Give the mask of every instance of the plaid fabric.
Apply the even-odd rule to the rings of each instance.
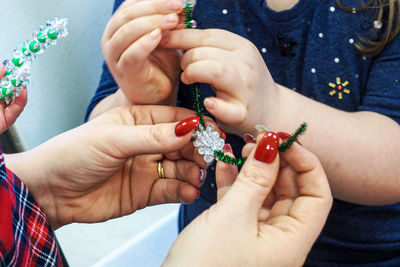
[[[53,232],[47,220],[45,215],[26,187],[17,176],[4,166],[4,157],[0,144],[0,266],[62,266],[59,249]]]

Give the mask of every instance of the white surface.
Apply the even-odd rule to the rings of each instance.
[[[168,253],[170,247],[176,238],[178,233],[177,221],[179,209],[177,208],[176,210],[158,221],[158,222],[149,227],[144,231],[132,238],[127,242],[107,255],[107,256],[92,266],[94,267],[109,267],[132,266],[140,266],[144,267],[160,266]]]
[[[101,72],[102,56],[100,42],[105,25],[111,14],[113,2],[112,0],[91,0],[87,1],[75,0],[64,1],[56,0],[41,0],[37,1],[27,0],[1,0],[0,13],[2,20],[0,50],[0,61],[10,57],[13,49],[21,43],[49,19],[55,17],[64,17],[69,19],[69,25],[70,35],[66,38],[61,40],[57,46],[49,48],[44,54],[39,56],[33,65],[31,81],[28,91],[28,103],[23,113],[17,121],[17,125],[27,146],[31,148],[58,134],[74,127],[82,123],[86,107],[97,86]]]
[[[169,204],[166,205],[150,207],[139,211],[131,215],[97,224],[74,224],[63,227],[56,231],[56,235],[67,259],[71,267],[78,267],[93,266],[96,262],[98,266],[135,266],[146,267],[159,266],[168,252],[170,246],[177,235],[177,216],[179,204]]]

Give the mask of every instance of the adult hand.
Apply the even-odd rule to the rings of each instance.
[[[0,101],[0,133],[2,133],[12,125],[16,120],[20,114],[23,110],[27,102],[27,91],[24,89],[22,89],[19,96],[9,104],[7,105],[2,101]],[[0,66],[0,80],[5,74],[5,68],[1,63]]]
[[[199,122],[199,118],[194,116],[194,112],[182,108],[154,106],[137,106],[129,108],[125,107],[112,110],[81,126],[58,136],[30,151],[14,155],[6,155],[6,166],[14,171],[25,183],[49,218],[51,225],[55,228],[73,222],[98,222],[129,214],[150,205],[173,202],[190,203],[200,196],[199,188],[204,179],[207,166],[200,155],[194,152],[194,148],[190,141],[191,135]],[[165,179],[158,179],[157,165],[162,159]],[[175,122],[189,117],[194,117],[179,124]]]
[[[209,209],[204,212],[184,229],[173,245],[164,264],[168,266],[301,266],[324,224],[332,203],[332,198],[327,179],[319,161],[314,155],[299,145],[295,144],[290,149],[274,159],[270,147],[277,148],[276,144],[267,136],[268,132],[259,143],[257,149],[255,144],[246,145],[243,152],[248,158],[236,179],[237,168],[218,161],[217,170],[218,202]]]
[[[171,0],[167,1],[163,0],[131,0],[123,3],[110,20],[105,30],[102,40],[102,46],[105,59],[110,70],[126,97],[134,104],[174,104],[176,96],[176,90],[180,72],[179,63],[181,56],[181,52],[176,49],[172,49],[162,48],[158,46],[162,38],[162,32],[172,30],[178,26],[180,19],[178,14],[182,9],[182,2],[179,0]]]

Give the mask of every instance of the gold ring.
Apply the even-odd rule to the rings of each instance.
[[[164,175],[164,170],[162,161],[158,161],[157,171],[158,175],[159,180],[160,179],[164,179],[165,178]]]

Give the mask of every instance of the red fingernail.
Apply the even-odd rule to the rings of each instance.
[[[243,137],[246,143],[256,143],[256,138],[252,135],[247,133],[243,135]]]
[[[267,132],[262,138],[260,142],[257,147],[255,154],[255,159],[262,162],[266,163],[270,163],[274,161],[278,152],[279,144],[279,139],[277,135],[273,132]]]
[[[288,139],[292,137],[293,136],[285,132],[278,132],[277,134],[280,139],[284,140]],[[294,140],[300,145],[302,145],[298,140]]]
[[[195,129],[199,126],[200,122],[200,117],[196,116],[194,117],[188,118],[182,121],[176,125],[175,129],[175,133],[177,137],[183,136]]]
[[[226,140],[226,133],[220,128],[221,133],[222,137],[224,140],[225,142]]]
[[[200,198],[201,194],[200,190],[197,188],[196,187],[197,193],[197,199]]]
[[[230,144],[228,144],[228,143],[224,145],[222,149],[222,152],[225,153],[230,152],[228,153],[233,153],[233,150]]]

